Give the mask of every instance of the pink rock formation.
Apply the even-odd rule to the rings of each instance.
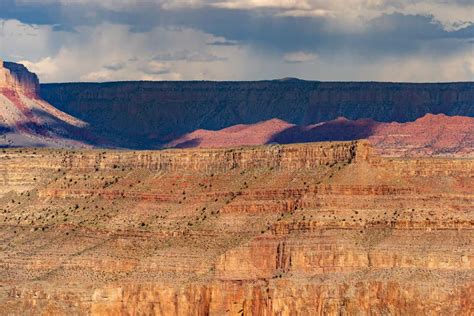
[[[231,146],[256,145],[275,143],[300,143],[305,142],[368,139],[382,155],[389,156],[451,156],[474,157],[474,118],[466,117],[427,114],[413,122],[401,123],[389,123],[377,122],[370,119],[362,119],[354,121],[342,117],[332,121],[306,126],[297,126],[278,119],[274,119],[250,125],[238,125],[217,131],[197,130],[171,142],[166,146],[171,147],[188,148],[192,147],[215,148]]]
[[[291,124],[279,119],[272,119],[270,120],[248,125],[242,124],[236,125],[217,131],[212,131],[201,129],[195,131],[169,143],[168,147],[186,148],[195,147],[211,148],[239,146],[244,145],[259,145],[268,143],[271,138],[271,136],[284,131],[295,125]]]
[[[0,59],[0,147],[21,146],[42,146],[65,147],[83,147],[87,146],[83,141],[84,137],[80,134],[80,130],[87,124],[65,113],[60,111],[48,103],[39,98],[38,93],[39,89],[39,85],[37,76],[27,70],[24,66],[13,63],[4,63]],[[77,141],[72,139],[78,132]]]
[[[12,89],[18,91],[31,97],[37,97],[39,92],[39,81],[36,75],[28,71],[23,65],[9,62],[10,63],[5,63],[0,58],[0,89]]]

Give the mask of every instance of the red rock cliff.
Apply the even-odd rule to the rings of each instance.
[[[383,315],[471,315],[474,311],[472,297],[474,292],[473,213],[474,161],[470,159],[436,158],[384,158],[377,156],[366,142],[347,142],[223,149],[170,150],[157,152],[105,151],[77,151],[42,149],[4,149],[0,153],[0,305],[6,314],[177,315]]]
[[[39,93],[39,81],[37,76],[33,73],[29,72],[27,68],[20,64],[9,62],[4,62],[0,59],[0,89],[10,89],[15,90],[33,97],[38,97]]]

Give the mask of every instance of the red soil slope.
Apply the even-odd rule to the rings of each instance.
[[[322,141],[334,141],[364,139],[369,139],[381,154],[389,156],[457,156],[470,157],[474,156],[474,118],[466,117],[427,114],[413,122],[401,123],[394,122],[390,123],[377,122],[370,119],[362,119],[354,121],[342,118],[327,122],[305,126],[297,126],[278,119],[274,119],[254,124],[233,126],[217,131],[197,130],[169,143],[168,147],[188,148],[193,147],[204,147],[211,148],[246,145],[257,145],[275,143],[281,144]]]

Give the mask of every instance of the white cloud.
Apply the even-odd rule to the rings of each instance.
[[[288,10],[278,14],[278,16],[284,16],[303,17],[335,17],[333,12],[328,10],[320,9],[314,9],[310,10]]]
[[[27,46],[21,31],[26,26],[15,20],[14,27],[10,28],[12,34],[17,35],[17,41],[9,40],[16,49],[11,49],[6,56],[25,56],[14,60],[25,64],[28,68],[38,74],[42,82],[89,81],[150,80],[209,79],[221,78],[226,75],[220,71],[225,68],[232,74],[233,64],[229,63],[230,68],[222,66],[228,62],[227,56],[235,56],[232,52],[239,52],[240,48],[236,46],[214,46],[207,43],[223,39],[192,29],[174,29],[157,27],[148,32],[137,33],[131,32],[128,26],[109,24],[103,24],[96,26],[78,27],[76,33],[68,33],[66,38],[62,32],[55,32],[48,28],[31,27],[44,33],[44,38],[58,46],[56,50],[46,49],[41,53],[46,57],[32,58],[27,58],[29,50],[34,51],[36,43]],[[4,38],[9,35],[0,33],[0,43],[5,43]],[[24,41],[26,46],[15,45]]]
[[[318,55],[316,54],[305,52],[293,52],[283,56],[284,61],[288,63],[305,63],[315,61],[318,57]]]
[[[21,60],[18,62],[24,65],[28,68],[28,69],[36,74],[41,78],[43,78],[54,77],[54,76],[59,70],[58,66],[55,62],[51,57],[47,57],[42,59],[37,62],[33,62],[26,60]]]
[[[39,75],[41,82],[91,81],[148,80],[253,80],[292,77],[320,80],[373,80],[396,81],[472,81],[474,77],[474,58],[472,52],[472,45],[441,54],[432,54],[432,46],[409,54],[388,58],[381,55],[371,59],[353,54],[351,50],[335,51],[333,55],[319,54],[308,50],[296,51],[283,55],[282,53],[255,47],[249,44],[243,45],[193,29],[186,28],[178,29],[156,27],[147,32],[131,32],[130,27],[116,24],[107,24],[77,27],[76,32],[70,33],[52,31],[51,27],[26,25],[16,21],[0,21],[0,56],[7,60],[13,56]]]
[[[125,62],[120,61],[116,61],[105,65],[102,67],[104,68],[111,71],[116,71],[122,69],[126,66],[125,63]]]
[[[437,0],[432,2],[420,1],[406,4],[402,12],[408,14],[432,15],[435,19],[441,23],[446,30],[450,31],[460,29],[474,23],[474,1],[469,5],[460,5],[455,2]]]
[[[145,74],[152,75],[162,75],[167,74],[170,72],[171,68],[169,64],[155,61],[150,61],[140,68]]]
[[[52,4],[56,3],[60,4],[64,6],[79,5],[91,5],[98,6],[112,10],[120,11],[121,10],[125,10],[142,4],[148,2],[141,0],[99,0],[101,1],[93,0],[16,0],[15,2],[20,5],[31,4]],[[150,0],[149,3],[153,3],[155,1]]]
[[[423,51],[413,55],[405,56],[383,58],[371,61],[349,55],[347,53],[337,54],[331,57],[321,57],[312,64],[292,64],[287,73],[288,76],[310,79],[337,81],[379,81],[402,82],[441,82],[474,81],[474,54],[468,49],[451,55],[434,56],[430,55]],[[297,72],[293,72],[296,68]]]
[[[314,17],[330,17],[335,19],[337,23],[351,27],[358,25],[384,14],[389,14],[398,13],[410,15],[418,15],[433,16],[434,19],[442,24],[446,30],[453,30],[462,28],[474,22],[474,2],[470,3],[466,1],[432,0],[332,0],[228,0],[221,1],[207,1],[206,4],[210,6],[231,9],[245,9],[249,10],[263,8],[270,8],[279,10],[275,13],[277,16]]]
[[[38,59],[51,54],[55,48],[51,46],[50,38],[51,30],[51,26],[40,26],[25,24],[15,20],[0,20],[0,56],[15,56],[17,59],[32,58]]]
[[[210,5],[221,8],[234,9],[243,9],[266,8],[270,8],[289,9],[296,10],[298,9],[303,10],[308,10],[312,8],[309,2],[305,0],[229,0],[223,1],[210,3]]]
[[[394,58],[386,60],[383,67],[377,70],[372,67],[375,76],[381,80],[388,81],[432,82],[470,81],[474,80],[474,55],[468,51],[451,56],[447,56],[443,58],[435,57],[431,57],[427,55],[419,55],[404,59],[400,58]]]
[[[174,10],[184,8],[190,9],[191,8],[197,8],[205,6],[205,2],[202,0],[160,0],[161,8],[168,10]]]
[[[95,71],[82,75],[80,78],[81,81],[90,82],[99,82],[112,81],[113,79],[113,75],[111,71],[105,70],[98,70],[100,71]]]

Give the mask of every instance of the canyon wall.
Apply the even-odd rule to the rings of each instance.
[[[339,162],[356,160],[357,155],[367,155],[372,150],[367,143],[348,142],[331,144],[327,143],[280,146],[268,146],[257,149],[253,147],[231,148],[225,150],[215,149],[199,149],[192,151],[171,150],[151,151],[104,151],[100,150],[80,151],[49,150],[45,152],[43,149],[18,149],[13,156],[9,150],[3,150],[0,154],[2,161],[0,168],[0,193],[4,190],[16,190],[21,191],[33,188],[36,184],[34,179],[39,179],[43,174],[47,174],[61,170],[80,170],[87,173],[97,170],[111,170],[122,168],[129,170],[144,169],[155,172],[218,173],[224,173],[240,169],[268,168],[289,171],[295,171],[316,168],[322,165],[333,165]],[[34,168],[30,168],[32,159],[35,163]]]
[[[56,107],[91,124],[93,131],[106,138],[115,139],[118,146],[133,148],[155,148],[185,134],[198,129],[216,130],[238,124],[250,124],[266,120],[277,118],[293,124],[304,125],[327,121],[343,116],[349,119],[370,118],[382,122],[396,121],[401,122],[412,121],[428,113],[467,116],[474,117],[474,83],[435,83],[431,84],[356,82],[320,82],[296,80],[252,82],[130,82],[45,84],[41,86],[41,96]]]
[[[0,303],[5,312],[12,315],[34,314],[147,315],[359,315],[390,314],[471,315],[474,311],[472,299],[474,292],[473,214],[474,160],[447,158],[384,158],[378,156],[368,142],[341,142],[235,148],[152,151],[120,151],[32,149],[5,149],[0,152]]]
[[[251,82],[134,82],[46,84],[42,85],[41,94],[46,100],[42,100],[37,76],[20,64],[0,61],[0,147],[111,147],[141,149],[155,149],[165,147],[214,147],[324,141],[341,141],[370,139],[382,155],[391,156],[472,156],[473,141],[472,136],[473,123],[474,83],[447,83],[433,84],[318,82],[295,80],[282,80]],[[398,123],[382,123],[390,121],[406,122],[417,118],[416,122]],[[445,113],[436,115],[426,113]]]

